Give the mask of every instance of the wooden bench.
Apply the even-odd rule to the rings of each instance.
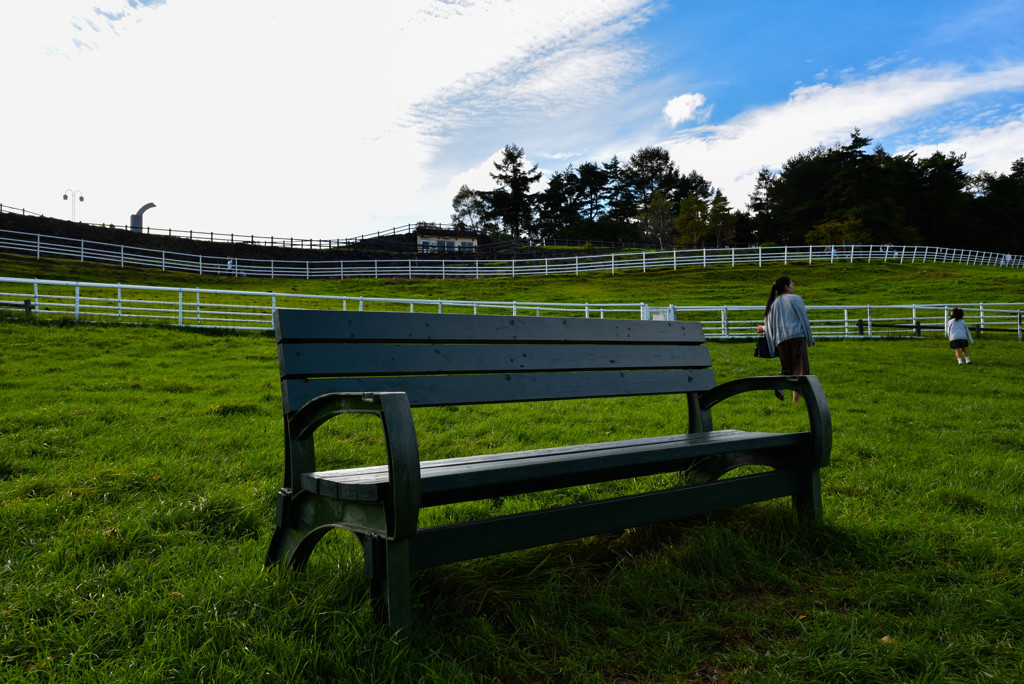
[[[284,485],[278,496],[277,526],[265,561],[302,569],[320,538],[332,528],[347,528],[361,539],[372,602],[397,634],[411,623],[410,571],[783,497],[791,497],[801,518],[821,520],[820,469],[829,462],[832,421],[817,377],[753,377],[716,385],[701,325],[683,322],[402,313],[283,310],[274,311],[285,428]],[[689,428],[680,434],[420,462],[412,408],[680,393],[680,428],[686,413]],[[433,527],[418,527],[420,508],[673,472],[687,474],[670,488],[567,506]],[[342,412],[376,414],[382,420],[388,463],[344,470],[317,470],[314,436],[319,425]],[[711,409],[723,399],[744,392],[774,390],[794,390],[803,396],[810,423],[807,432],[779,433],[713,429]],[[742,465],[771,466],[746,475],[717,479],[723,474]]]

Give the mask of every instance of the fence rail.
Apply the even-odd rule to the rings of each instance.
[[[325,309],[612,318],[685,320],[700,322],[709,339],[740,339],[753,337],[762,317],[762,306],[681,306],[653,307],[643,303],[562,303],[474,301],[337,296],[231,290],[181,288],[10,278],[0,278],[0,316],[30,316],[42,319],[145,324],[248,330],[272,330],[272,313],[275,308],[320,308]],[[953,303],[897,305],[816,305],[807,307],[816,338],[842,338],[912,337],[942,330]],[[1022,318],[1024,303],[959,303],[977,334],[1015,332],[1019,341],[1023,339]]]
[[[127,225],[120,226],[115,224],[77,222],[81,225],[118,230],[129,230],[151,235],[175,237],[220,243],[253,245],[305,249],[332,249],[356,244],[366,240],[394,237],[411,233],[421,226],[443,228],[454,228],[451,224],[424,222],[409,224],[350,238],[327,239],[262,236],[241,233],[172,229],[157,229],[149,227],[131,228]],[[0,204],[0,212],[43,218],[43,214]]]
[[[1024,268],[1024,257],[983,251],[928,246],[856,245],[833,248],[825,246],[795,246],[698,249],[506,260],[490,260],[416,257],[403,259],[345,260],[285,260],[237,259],[229,269],[225,258],[97,242],[81,239],[0,230],[0,251],[28,255],[37,259],[54,258],[109,264],[121,267],[143,267],[205,275],[227,275],[269,278],[332,279],[357,278],[468,278],[579,275],[588,273],[693,267],[808,263],[886,262],[903,263],[939,262]]]

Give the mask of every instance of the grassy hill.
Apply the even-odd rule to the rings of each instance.
[[[1024,302],[1024,269],[927,263],[815,264],[690,268],[591,274],[578,276],[435,280],[431,279],[369,279],[315,280],[239,278],[195,275],[139,268],[123,269],[68,260],[43,260],[0,254],[0,276],[125,284],[380,297],[506,301],[563,302],[644,302],[653,306],[678,305],[754,305],[764,303],[771,283],[780,275],[792,276],[799,292],[809,304],[876,304],[1010,302]]]

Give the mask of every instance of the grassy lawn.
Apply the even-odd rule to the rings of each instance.
[[[0,320],[0,681],[235,681],[765,682],[1024,681],[1024,545],[1019,530],[1024,508],[1024,390],[1020,382],[1024,345],[1008,334],[983,336],[971,350],[974,365],[959,368],[943,340],[824,341],[811,349],[811,363],[829,398],[835,432],[832,465],[823,472],[824,526],[799,526],[785,501],[422,571],[414,576],[414,633],[410,642],[394,642],[370,616],[360,558],[352,540],[338,533],[323,542],[305,574],[263,569],[282,469],[282,433],[273,337],[126,326],[39,325]],[[417,415],[424,457],[673,432],[685,429],[685,406],[679,398],[656,397],[642,402],[605,400],[548,405],[420,410]],[[840,303],[892,293],[886,301],[1021,301],[1020,275],[1001,269],[880,266],[848,271],[786,269],[807,299]],[[664,286],[663,301],[683,304],[681,293],[759,304],[776,270],[737,269],[735,283],[727,271],[614,276],[615,301],[644,300],[640,288]],[[790,430],[806,423],[799,409],[765,394],[728,401],[716,414],[717,427]],[[369,421],[328,423],[321,466],[379,462],[384,458],[377,428]],[[618,483],[429,512],[429,519],[475,515],[475,505],[508,510],[557,501],[585,500],[640,483]],[[775,363],[752,358],[750,344],[710,344],[718,381],[778,372]],[[556,285],[537,279],[531,282],[555,300],[569,292],[575,278]],[[519,282],[483,281],[483,288],[519,287]],[[299,287],[348,287],[350,283],[299,283]],[[574,284],[583,289],[602,279],[595,275]],[[436,289],[470,284],[432,282]]]
[[[1024,674],[1018,647],[1024,628],[1024,546],[1018,533],[1024,492],[1021,368],[1024,346],[1012,339],[985,339],[973,348],[974,366],[959,368],[941,341],[825,342],[814,347],[811,360],[829,395],[835,429],[833,463],[824,476],[826,524],[818,530],[797,526],[784,502],[425,571],[417,575],[414,641],[396,645],[371,621],[356,549],[341,535],[325,544],[304,575],[263,570],[262,559],[272,526],[274,492],[279,487],[282,445],[273,340],[260,335],[206,335],[167,329],[2,324],[2,389],[5,409],[0,435],[0,531],[5,551],[0,574],[0,670],[9,681],[176,680],[517,681],[860,681],[1019,680]],[[424,411],[419,417],[425,457],[559,441],[567,422],[575,424],[569,439],[609,439],[682,428],[679,400],[660,398],[647,405],[558,406],[547,410]],[[802,421],[799,410],[768,397],[743,398],[717,415],[719,426],[791,429]],[[339,440],[323,454],[343,465],[383,458],[370,425],[331,426]],[[711,344],[719,380],[774,371],[774,365],[750,357],[746,344]]]

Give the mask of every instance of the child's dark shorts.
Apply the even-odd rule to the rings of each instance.
[[[956,339],[950,341],[949,346],[952,349],[963,349],[968,347],[968,340],[964,339]]]

